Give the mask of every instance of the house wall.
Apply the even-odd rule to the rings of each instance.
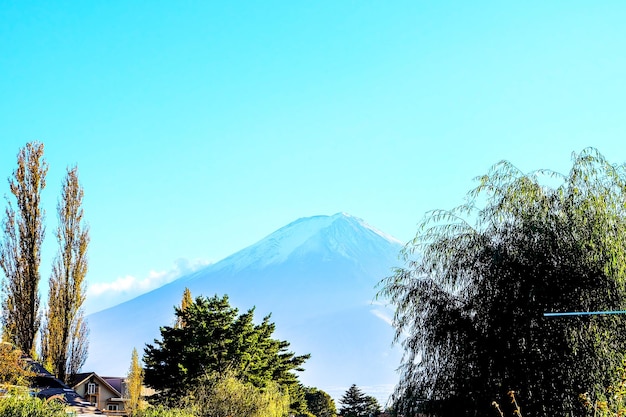
[[[107,411],[108,400],[112,398],[118,398],[119,394],[114,392],[107,387],[102,381],[95,377],[91,377],[74,388],[76,392],[88,401],[96,405],[97,408],[103,411]],[[88,394],[88,386],[90,382],[96,384],[96,394],[92,395]]]

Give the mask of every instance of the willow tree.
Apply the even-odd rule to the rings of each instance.
[[[426,216],[415,237],[404,249],[406,264],[382,282],[381,296],[388,297],[395,306],[396,339],[404,348],[401,378],[395,393],[396,403],[403,412],[420,409],[439,415],[489,415],[490,404],[503,398],[507,391],[513,390],[526,415],[584,415],[578,396],[586,391],[592,397],[607,384],[621,359],[626,335],[626,316],[604,315],[545,317],[544,312],[626,310],[626,169],[624,165],[612,165],[593,148],[573,155],[573,166],[567,175],[544,170],[524,174],[508,162],[500,162],[478,180],[478,186],[469,192],[466,204],[449,211],[433,211]]]
[[[56,236],[59,248],[49,281],[49,293],[48,306],[42,342],[42,355],[43,359],[59,379],[66,381],[73,375],[77,373],[86,360],[88,343],[88,333],[82,306],[85,300],[86,285],[85,280],[88,267],[87,252],[89,240],[89,227],[84,223],[82,203],[84,193],[78,178],[78,171],[75,167],[68,170],[57,207],[58,221]]]
[[[41,192],[45,188],[48,166],[43,158],[44,144],[37,142],[31,142],[19,151],[17,159],[17,168],[9,180],[10,190],[16,201],[16,211],[8,199],[3,225],[3,239],[0,243],[0,266],[4,272],[2,306],[2,321],[5,338],[24,352],[34,353],[35,340],[40,324],[38,283],[40,279],[40,251],[45,232],[43,223],[44,213],[40,203]]]

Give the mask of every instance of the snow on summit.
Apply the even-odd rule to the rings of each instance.
[[[363,220],[342,212],[331,216],[323,215],[301,218],[281,228],[254,244],[226,258],[215,265],[216,269],[225,268],[240,270],[246,268],[261,268],[286,261],[295,252],[305,252],[319,250],[319,245],[332,246],[327,249],[345,256],[349,256],[349,249],[345,246],[351,246],[353,252],[360,246],[371,246],[374,241],[382,239],[395,245],[403,245],[400,241],[383,232],[369,225]]]

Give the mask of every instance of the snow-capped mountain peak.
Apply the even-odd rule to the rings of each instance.
[[[228,257],[214,265],[215,269],[227,268],[233,270],[240,270],[250,268],[259,269],[274,264],[285,262],[292,254],[296,253],[300,256],[304,253],[323,250],[349,257],[368,248],[375,251],[377,247],[388,247],[390,242],[393,246],[402,245],[400,241],[369,225],[364,220],[342,212],[331,216],[323,215],[301,218],[281,228],[252,245]]]

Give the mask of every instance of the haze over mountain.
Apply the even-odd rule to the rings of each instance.
[[[173,306],[179,304],[185,287],[189,288],[194,296],[229,295],[231,304],[242,312],[254,306],[257,321],[269,313],[276,324],[275,337],[289,341],[293,352],[312,355],[299,377],[303,384],[324,389],[337,400],[353,382],[383,403],[397,381],[396,369],[400,359],[399,347],[392,348],[393,330],[389,323],[392,312],[381,303],[373,303],[377,283],[391,272],[392,267],[399,265],[398,255],[403,243],[370,226],[362,220],[344,213],[331,216],[316,216],[297,220],[271,234],[258,242],[226,258],[150,292],[108,309],[88,316],[90,331],[90,354],[83,370],[97,372],[102,375],[123,375],[127,374],[132,349],[136,347],[141,353],[144,346],[160,335],[159,326],[170,325],[174,322]]]

